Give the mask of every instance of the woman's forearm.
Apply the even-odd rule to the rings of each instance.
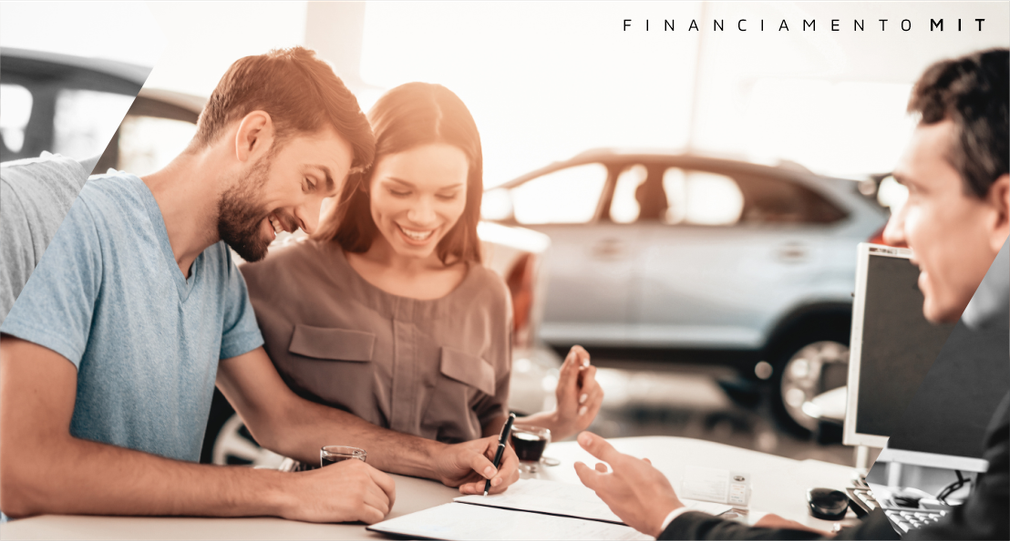
[[[520,426],[535,426],[551,430],[551,441],[557,441],[565,439],[573,435],[570,431],[560,425],[558,419],[557,412],[552,410],[548,412],[540,412],[516,419],[515,425]]]

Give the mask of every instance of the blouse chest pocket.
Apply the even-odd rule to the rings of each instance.
[[[372,413],[374,402],[374,365],[371,361],[376,337],[372,333],[335,328],[316,327],[297,324],[288,347],[288,354],[279,362],[275,358],[275,364],[284,378],[296,393],[313,401],[349,411],[371,422],[376,422],[378,418]]]
[[[481,418],[486,414],[484,405],[493,399],[496,388],[496,380],[493,366],[480,357],[447,347],[442,347],[440,352],[439,373],[435,387],[431,390],[422,417],[421,425],[422,431],[433,433],[436,440],[448,443],[467,441],[480,437],[482,433]]]
[[[322,360],[333,360],[367,362],[371,361],[376,337],[371,333],[334,328],[315,327],[299,324],[295,328],[288,349],[290,353]]]
[[[495,376],[493,367],[481,358],[461,351],[446,347],[441,347],[440,370],[442,375],[479,390],[488,395],[495,395]]]

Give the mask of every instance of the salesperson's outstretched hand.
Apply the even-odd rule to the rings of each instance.
[[[594,469],[581,462],[575,464],[576,472],[584,485],[591,489],[628,525],[645,534],[658,537],[665,519],[670,512],[683,506],[668,479],[647,460],[636,458],[619,452],[603,438],[588,431],[578,435],[579,445],[598,459],[606,463],[597,463]]]

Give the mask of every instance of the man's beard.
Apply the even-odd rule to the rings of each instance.
[[[261,260],[266,256],[271,240],[264,240],[261,228],[262,220],[267,217],[269,211],[256,203],[261,197],[261,191],[268,177],[269,161],[264,157],[257,162],[247,176],[234,182],[221,196],[218,202],[218,235],[245,260],[252,262]]]

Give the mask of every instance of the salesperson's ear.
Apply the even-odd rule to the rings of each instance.
[[[994,252],[998,252],[1002,247],[1010,232],[1010,175],[1004,173],[992,184],[986,198],[993,211],[993,217],[990,230],[990,245]]]

